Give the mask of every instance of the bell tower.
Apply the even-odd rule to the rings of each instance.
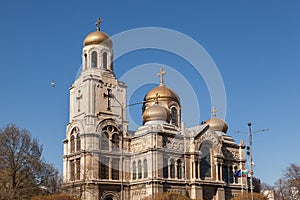
[[[101,19],[99,17],[96,26],[96,31],[92,32],[86,36],[83,43],[82,56],[82,68],[80,74],[70,88],[70,99],[69,122],[66,128],[66,138],[64,142],[63,170],[64,188],[71,190],[83,199],[99,199],[99,185],[102,179],[111,179],[111,172],[107,172],[107,176],[101,176],[100,161],[103,154],[101,150],[106,151],[120,151],[122,134],[127,131],[126,114],[121,106],[126,104],[126,85],[118,80],[114,75],[113,66],[113,46],[112,41],[107,34],[100,30]],[[94,182],[88,188],[82,189],[90,182]],[[107,169],[111,164],[111,159],[107,163]],[[115,161],[120,158],[116,155]]]

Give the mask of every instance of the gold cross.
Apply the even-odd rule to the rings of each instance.
[[[166,72],[162,70],[164,69],[162,68],[160,68],[160,72],[156,75],[160,77],[160,85],[164,85],[163,77]]]
[[[98,18],[96,23],[97,31],[100,31],[100,25],[102,21],[100,18]]]
[[[213,108],[211,112],[212,113],[212,117],[216,117],[216,114],[218,110],[214,107]]]

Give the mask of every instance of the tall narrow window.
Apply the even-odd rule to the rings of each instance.
[[[170,162],[170,178],[175,178],[175,172],[174,159],[171,159]]]
[[[109,137],[107,132],[105,131],[102,132],[101,143],[101,149],[104,150],[109,150],[109,138],[107,137]]]
[[[76,141],[76,151],[80,151],[81,150],[81,146],[80,148],[81,144],[80,136],[81,135],[77,134]]]
[[[227,183],[228,183],[228,167],[227,166],[223,166],[223,174],[222,172],[223,176],[223,181]]]
[[[115,180],[119,180],[119,159],[117,158],[113,158],[112,161],[112,179]]]
[[[97,52],[95,51],[93,51],[91,55],[91,64],[92,68],[96,68],[97,66]]]
[[[72,134],[70,143],[71,147],[71,153],[74,153],[75,151],[75,136],[73,135]]]
[[[148,176],[148,169],[147,160],[145,159],[143,164],[144,170],[144,178],[147,178]]]
[[[73,181],[75,180],[75,164],[74,160],[71,160],[70,163],[70,180]]]
[[[119,137],[117,133],[115,133],[114,135],[113,133],[112,140],[112,150],[115,151],[119,151]]]
[[[182,179],[182,164],[181,160],[177,160],[177,177],[178,179]]]
[[[172,107],[171,110],[171,122],[172,124],[177,126],[178,124],[178,116],[177,109],[174,107]]]
[[[168,178],[168,159],[165,155],[163,159],[163,176],[164,178]]]
[[[108,68],[107,63],[107,54],[105,51],[102,56],[104,57],[102,57],[103,61],[103,69],[107,69]]]
[[[204,141],[201,145],[200,149],[201,155],[200,165],[201,173],[201,179],[205,179],[207,177],[211,177],[211,158],[210,151],[212,147],[212,144],[208,141]]]
[[[136,162],[134,161],[132,165],[132,179],[135,180],[136,178]]]
[[[80,175],[81,171],[79,170],[81,170],[80,165],[80,158],[76,159],[76,180],[80,180]]]
[[[84,66],[83,70],[87,69],[87,54],[84,54],[84,65],[83,68]]]
[[[108,179],[109,177],[109,158],[103,157],[101,157],[99,163],[100,161],[100,178],[103,179]]]
[[[234,176],[234,181],[237,185],[238,181],[238,176]],[[236,165],[234,168],[234,173],[236,174],[238,170]]]
[[[199,162],[197,159],[195,162],[195,178],[198,179],[199,177],[199,172],[198,174],[199,170]]]
[[[233,167],[231,165],[229,168],[229,179],[230,183],[233,183],[234,181],[233,171]]]
[[[138,179],[141,179],[142,177],[142,165],[140,159],[138,162]]]

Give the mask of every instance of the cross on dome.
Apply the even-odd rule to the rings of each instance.
[[[100,31],[100,25],[102,21],[100,18],[98,18],[96,23],[97,31]]]
[[[164,68],[160,68],[160,72],[156,75],[160,77],[160,85],[164,85],[163,77],[166,72],[162,69]]]
[[[218,110],[214,107],[213,108],[211,112],[212,113],[212,117],[216,117],[216,114]]]

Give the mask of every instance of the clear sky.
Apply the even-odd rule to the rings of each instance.
[[[300,82],[299,78],[300,72],[300,2],[296,0],[240,0],[160,1],[85,1],[27,0],[25,1],[2,1],[0,8],[0,58],[1,62],[0,95],[0,126],[4,127],[7,123],[14,123],[29,130],[43,146],[45,160],[55,164],[61,171],[62,165],[62,141],[65,137],[65,128],[68,121],[69,95],[68,90],[75,78],[81,63],[82,42],[86,35],[95,29],[96,18],[101,17],[103,21],[101,29],[111,36],[130,29],[145,27],[158,27],[167,28],[185,34],[199,43],[211,57],[220,71],[226,91],[227,102],[225,119],[229,126],[228,134],[233,136],[238,143],[242,137],[248,143],[247,135],[233,133],[237,130],[248,132],[247,121],[253,122],[253,131],[269,127],[269,132],[255,134],[253,138],[253,148],[255,167],[255,175],[264,182],[272,184],[282,175],[282,171],[288,164],[294,162],[300,165],[300,130],[298,126],[300,122]],[[187,78],[193,75],[188,62],[171,53],[148,49],[149,50],[133,51],[117,60],[114,67],[118,79],[133,67],[149,63],[156,63],[173,67]],[[191,78],[190,83],[195,90],[201,112],[200,119],[196,122],[186,113],[183,119],[190,127],[210,117],[211,103],[207,86],[201,78]],[[166,84],[181,94],[180,81],[172,79],[170,68],[166,67]],[[132,94],[130,102],[141,101],[147,87],[145,86]],[[183,102],[183,110],[193,109],[194,105]],[[131,115],[140,124],[140,113]],[[57,84],[53,89],[50,84],[53,78]],[[152,76],[157,80],[158,66]],[[141,78],[132,76],[132,80]],[[189,97],[183,96],[183,100]]]

